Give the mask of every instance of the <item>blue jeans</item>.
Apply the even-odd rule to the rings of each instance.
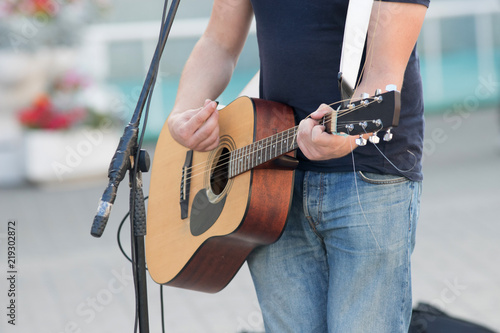
[[[258,248],[250,255],[248,262],[261,308],[267,333],[299,333],[332,332],[386,333],[407,332],[410,320],[412,307],[410,260],[415,240],[415,228],[419,213],[421,183],[410,181],[400,176],[365,173],[326,173],[305,172],[298,170],[296,176],[292,207],[286,227],[280,239],[273,244]]]

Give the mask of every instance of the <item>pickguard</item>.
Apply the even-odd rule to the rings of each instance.
[[[213,204],[209,199],[207,195],[207,190],[203,189],[198,192],[193,200],[191,209],[190,222],[190,231],[193,236],[198,236],[204,233],[213,226],[219,217],[224,207],[226,199],[226,196],[223,196],[220,200]]]

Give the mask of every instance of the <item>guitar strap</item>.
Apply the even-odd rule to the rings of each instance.
[[[369,22],[374,0],[350,0],[349,2],[344,33],[343,42],[340,65],[340,71],[338,77],[342,101],[351,98],[355,88],[366,39]]]

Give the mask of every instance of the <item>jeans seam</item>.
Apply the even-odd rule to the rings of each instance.
[[[319,239],[323,240],[323,238],[316,228],[316,224],[313,219],[309,212],[309,209],[307,199],[308,180],[309,172],[306,172],[304,176],[303,185],[303,189],[302,193],[303,199],[302,198],[304,215],[305,216],[307,220],[309,225],[313,232]]]
[[[304,175],[303,179],[302,198],[303,205],[304,216],[309,219],[310,217],[307,200],[306,201],[307,195],[307,189],[308,177],[308,173],[307,171]]]
[[[324,189],[324,174],[320,172],[319,194],[318,202],[319,200],[318,209],[318,220],[317,224],[319,224],[322,222],[323,218],[323,209],[322,209],[324,197],[323,195]]]
[[[411,192],[412,194],[410,198],[408,211],[409,213],[409,220],[407,232],[406,257],[406,273],[405,271],[406,278],[402,289],[408,291],[403,294],[401,306],[401,316],[400,323],[402,332],[406,328],[404,324],[405,322],[404,313],[404,306],[406,302],[406,298],[409,297],[411,302],[412,295],[410,290],[409,292],[409,288],[411,288],[411,266],[412,244],[412,236],[413,230],[416,226],[415,211],[415,200],[418,200],[419,193],[416,193],[415,186],[420,186],[415,181],[410,183]],[[410,322],[407,323],[409,326]],[[410,319],[411,322],[411,316]]]
[[[408,319],[404,317],[405,313],[405,308],[406,300],[409,296],[411,302],[412,295],[411,297],[411,290],[408,289],[411,288],[411,263],[410,259],[411,255],[411,220],[410,223],[410,228],[407,234],[406,254],[405,273],[406,279],[404,280],[402,288],[406,291],[402,294],[401,313],[401,320],[400,318],[401,333],[410,327],[405,327],[405,320]],[[408,325],[411,323],[409,322],[406,324]],[[412,199],[410,202],[414,201]],[[409,319],[411,320],[411,316]]]
[[[360,176],[361,180],[365,182],[370,184],[381,185],[387,185],[403,183],[409,180],[407,178],[403,176],[396,178],[388,180],[379,180],[370,178],[363,173],[362,171],[358,171],[358,175]]]

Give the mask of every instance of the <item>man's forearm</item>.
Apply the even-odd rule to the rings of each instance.
[[[215,99],[220,95],[228,84],[233,72],[235,64],[235,59],[232,59],[225,51],[215,47],[209,37],[203,37],[197,43],[186,64],[182,73],[175,105],[173,111],[181,111],[202,106],[206,98]]]
[[[363,77],[363,81],[359,88],[364,90],[358,93],[366,92],[372,94],[375,88],[383,89],[388,84],[393,84],[397,85],[398,89],[402,88],[404,74],[409,58],[418,38],[427,8],[423,5],[406,3],[375,1],[369,25],[367,40],[367,54]]]
[[[253,15],[252,7],[249,0],[215,0],[209,23],[206,30],[189,57],[182,74],[176,101],[173,112],[200,107],[207,98],[214,99],[220,95],[228,84],[247,36]]]

